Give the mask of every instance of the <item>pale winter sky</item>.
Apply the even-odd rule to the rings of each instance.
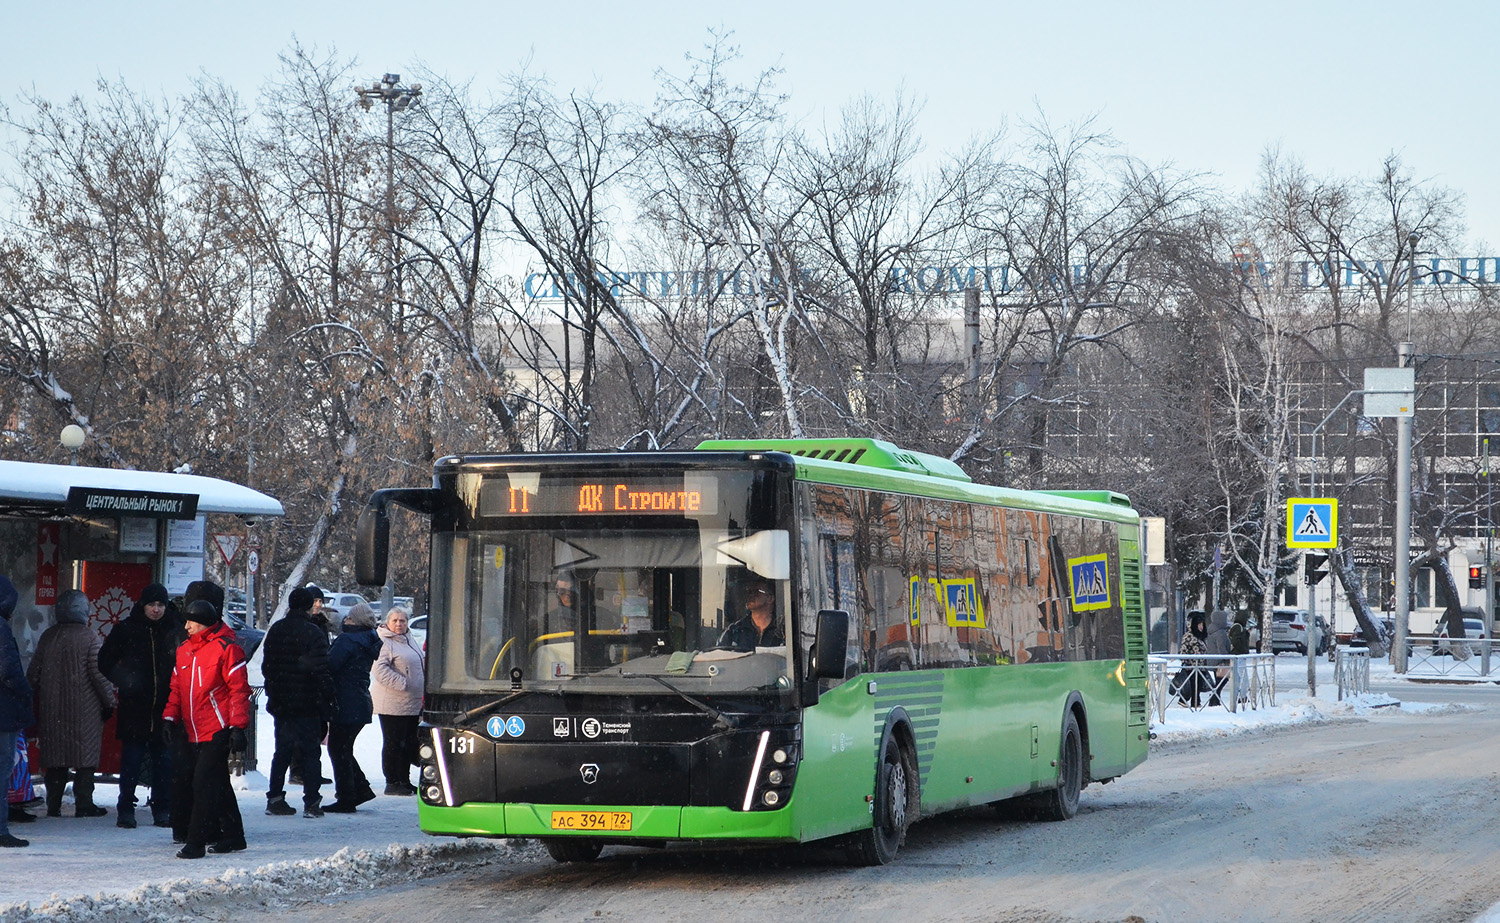
[[[1004,2],[836,2],[764,0],[753,4],[656,0],[642,4],[448,0],[440,5],[367,0],[342,4],[278,0],[233,4],[178,0],[14,4],[0,36],[0,98],[12,103],[24,87],[55,101],[90,91],[97,77],[121,78],[133,89],[176,96],[200,70],[225,79],[246,98],[277,71],[277,55],[292,42],[357,59],[372,81],[385,72],[409,73],[415,63],[489,87],[525,62],[563,89],[594,86],[601,97],[650,104],[658,68],[685,74],[684,53],[701,49],[710,28],[731,30],[746,59],[744,73],[779,64],[794,115],[813,127],[860,93],[888,100],[901,85],[927,103],[920,126],[931,150],[954,149],[974,133],[1033,117],[1039,108],[1059,127],[1092,115],[1136,157],[1211,175],[1231,192],[1250,187],[1266,148],[1278,145],[1316,174],[1373,175],[1387,154],[1397,152],[1417,176],[1462,191],[1468,201],[1469,256],[1500,251],[1500,194],[1491,177],[1499,135],[1490,47],[1500,27],[1500,5],[1436,0],[1422,4],[1304,0],[1230,4],[1085,0],[1064,5]]]

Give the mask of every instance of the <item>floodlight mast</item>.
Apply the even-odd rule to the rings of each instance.
[[[394,325],[396,319],[393,304],[399,285],[392,282],[399,264],[395,228],[394,188],[394,113],[409,108],[422,94],[422,85],[400,86],[401,78],[399,74],[385,73],[380,82],[368,87],[355,87],[361,107],[368,111],[377,100],[384,103],[387,109],[387,159],[385,200],[384,207],[390,252],[386,285],[386,303],[388,318]]]

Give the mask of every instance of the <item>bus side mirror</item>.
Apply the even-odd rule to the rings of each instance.
[[[390,523],[385,504],[376,504],[372,501],[361,512],[356,526],[355,560],[356,581],[361,585],[378,586],[386,582],[388,560]]]
[[[849,613],[842,610],[821,610],[818,614],[809,672],[812,679],[845,679],[846,667],[848,640]]]
[[[384,585],[387,579],[390,526],[388,513],[390,504],[400,504],[426,516],[433,513],[439,495],[436,489],[413,489],[392,488],[374,491],[360,515],[356,526],[355,549],[355,576],[358,583],[368,586]]]

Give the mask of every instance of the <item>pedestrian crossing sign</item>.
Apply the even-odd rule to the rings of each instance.
[[[1287,500],[1286,522],[1287,526],[1287,547],[1292,548],[1336,547],[1337,542],[1338,501],[1334,499],[1310,498],[1293,498]]]

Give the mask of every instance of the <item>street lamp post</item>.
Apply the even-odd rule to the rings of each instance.
[[[1494,533],[1493,486],[1491,476],[1490,441],[1487,437],[1482,440],[1481,467],[1480,473],[1485,487],[1485,540],[1483,589],[1485,596],[1483,606],[1486,636],[1493,637],[1496,620],[1493,544]]]
[[[69,424],[62,429],[59,437],[61,445],[70,452],[70,464],[76,466],[78,449],[83,445],[86,435],[84,429],[76,424]]]
[[[1409,634],[1410,590],[1411,467],[1412,416],[1399,416],[1397,420],[1396,499],[1394,534],[1395,646],[1393,666],[1397,674],[1405,674],[1407,667],[1407,642]],[[1408,271],[1406,283],[1406,294],[1408,321],[1408,341],[1398,344],[1398,367],[1407,367],[1411,362],[1413,350],[1412,333],[1413,289],[1416,272],[1415,257],[1419,236],[1414,232],[1408,236]]]
[[[395,231],[394,188],[394,113],[408,108],[422,93],[421,85],[417,84],[407,87],[400,86],[400,74],[386,73],[381,81],[369,87],[355,87],[361,106],[367,110],[377,101],[383,102],[387,109],[387,151],[385,205],[385,213],[390,251],[387,281],[387,311],[394,322],[393,294],[398,287],[392,284],[392,277],[397,271],[398,260]]]

